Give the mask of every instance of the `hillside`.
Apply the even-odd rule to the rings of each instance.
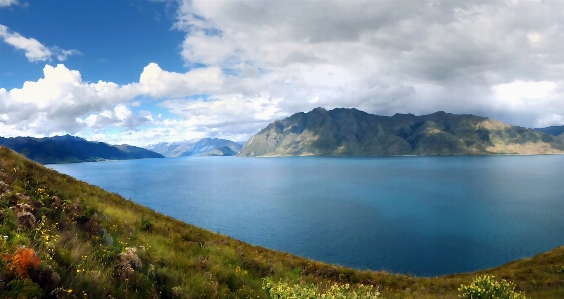
[[[539,128],[535,128],[535,130],[547,133],[551,135],[556,136],[559,138],[564,140],[564,126],[549,126],[551,127]]]
[[[430,155],[510,154],[535,154],[564,153],[564,141],[551,135],[530,129],[510,125],[483,117],[471,115],[457,115],[441,112],[420,116],[409,114],[396,114],[390,117],[373,115],[356,109],[339,108],[328,111],[322,108],[317,108],[307,113],[297,113],[287,118],[273,122],[249,139],[238,155],[243,156],[327,155],[344,156]]]
[[[477,275],[487,273],[515,282],[518,290],[527,292],[527,298],[562,298],[564,294],[564,246],[522,261],[516,261],[500,267],[469,274],[448,275],[443,277],[425,278],[369,271],[361,271],[314,261],[244,243],[173,219],[136,204],[117,195],[51,170],[29,160],[4,147],[0,147],[0,236],[4,236],[0,242],[0,298],[252,298],[269,298],[263,287],[263,278],[268,277],[275,281],[317,286],[322,290],[333,284],[351,284],[353,289],[360,283],[377,287],[383,298],[457,298],[457,289],[462,283],[467,284]]]
[[[243,145],[229,140],[216,138],[204,138],[199,140],[194,140],[170,143],[160,143],[147,146],[146,148],[161,154],[166,157],[189,156],[199,155],[202,156],[212,156],[223,155],[227,156],[234,155],[240,151]],[[226,147],[230,150],[228,151],[219,149]]]
[[[6,138],[0,137],[0,145],[5,146],[25,155],[29,158],[37,162],[45,164],[67,163],[106,160],[119,160],[149,158],[164,158],[159,154],[142,148],[126,145],[113,146],[102,142],[91,142],[75,136],[66,135],[46,138],[20,137]]]

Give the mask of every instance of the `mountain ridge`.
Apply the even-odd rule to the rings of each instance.
[[[428,155],[516,154],[535,154],[564,153],[564,141],[548,134],[523,127],[514,126],[484,117],[467,114],[456,115],[440,111],[428,115],[416,116],[412,114],[396,114],[392,116],[382,116],[370,114],[353,108],[338,108],[328,111],[322,108],[316,108],[309,112],[300,112],[284,119],[274,121],[249,139],[237,156],[292,156],[296,155],[359,156]]]
[[[68,135],[59,136],[39,138],[29,137],[14,137],[8,138],[0,137],[0,144],[16,151],[41,164],[73,163],[80,162],[87,162],[105,160],[120,160],[150,158],[161,158],[165,157],[159,154],[142,148],[124,144],[122,145],[110,145],[106,143],[87,140],[79,137]]]
[[[552,126],[541,128],[537,128],[533,129],[535,130],[547,133],[551,135],[556,136],[559,138],[564,140],[564,125],[562,126]]]

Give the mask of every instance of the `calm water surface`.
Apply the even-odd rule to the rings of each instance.
[[[547,156],[390,157],[372,158],[324,157],[248,158],[220,157],[190,157],[53,165],[49,167],[128,198],[140,204],[189,223],[251,243],[322,261],[363,269],[383,270],[429,276],[477,270],[497,266],[518,258],[528,257],[564,244],[564,155]]]

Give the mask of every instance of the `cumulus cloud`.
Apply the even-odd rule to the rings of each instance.
[[[24,51],[26,57],[30,62],[43,61],[50,61],[54,55],[60,62],[66,60],[68,56],[72,55],[81,54],[78,50],[67,50],[61,49],[57,46],[49,48],[42,44],[34,38],[27,38],[16,32],[12,32],[7,26],[0,24],[0,36],[4,41],[6,43],[14,47],[15,49]]]
[[[155,63],[151,63],[141,72],[139,83],[134,85],[143,93],[155,97],[177,97],[188,96],[193,94],[217,92],[221,90],[224,79],[223,71],[218,67],[197,68],[183,74],[179,73],[164,71]]]
[[[155,63],[150,63],[141,72],[139,82],[120,85],[112,82],[100,81],[93,83],[83,81],[79,71],[69,69],[61,63],[56,66],[46,65],[43,70],[44,76],[39,80],[25,82],[22,87],[10,90],[0,89],[0,124],[3,136],[29,135],[34,136],[48,136],[58,132],[94,136],[104,141],[109,141],[100,137],[104,134],[114,135],[115,130],[135,131],[142,127],[144,132],[170,132],[168,138],[185,139],[189,136],[198,136],[237,137],[240,141],[242,132],[248,132],[250,126],[254,130],[277,116],[279,99],[273,99],[267,94],[251,97],[238,94],[231,94],[209,97],[204,95],[241,86],[239,80],[232,81],[218,67],[199,68],[183,73],[170,72],[163,70]],[[154,117],[151,111],[144,109],[145,103],[139,98],[147,98],[170,112],[169,118]],[[139,140],[133,140],[138,144],[141,139],[142,133],[137,133]],[[196,97],[203,94],[203,98]]]
[[[10,90],[0,89],[0,130],[9,134],[51,134],[55,132],[67,132],[108,142],[139,144],[199,138],[208,136],[244,140],[271,121],[314,108],[352,107],[382,115],[401,113],[425,114],[441,110],[454,113],[469,113],[486,116],[517,125],[535,127],[564,124],[564,81],[561,74],[564,69],[564,1],[481,0],[459,1],[414,1],[408,0],[386,1],[264,1],[242,0],[224,1],[180,0],[175,28],[186,33],[179,52],[189,70],[183,73],[168,71],[151,62],[140,72],[139,81],[121,85],[111,82],[84,83],[79,72],[61,65],[44,67],[44,78],[25,83],[22,88]],[[35,40],[23,37],[3,26],[0,35],[7,42],[25,52],[30,61],[62,60],[79,53],[44,46]]]
[[[0,0],[0,8],[3,7],[7,7],[12,5],[16,5],[18,4],[18,0]]]
[[[48,65],[44,67],[44,77],[36,81],[29,81],[24,83],[22,88],[15,88],[9,91],[0,88],[0,107],[7,112],[8,118],[2,121],[4,125],[18,131],[33,135],[48,135],[53,132],[58,132],[62,131],[72,133],[77,132],[85,125],[75,120],[86,114],[97,111],[101,111],[127,101],[138,94],[132,86],[120,86],[114,83],[101,81],[94,83],[83,82],[80,73],[75,70],[70,70],[60,63],[55,67]]]
[[[118,104],[111,110],[105,110],[96,114],[91,114],[84,119],[78,118],[77,123],[86,125],[88,128],[101,129],[109,127],[124,127],[130,129],[134,129],[144,123],[153,121],[151,113],[146,113],[142,116],[136,116],[125,104]]]
[[[562,86],[560,76],[564,61],[564,32],[559,24],[564,14],[564,3],[556,1],[407,1],[283,1],[267,2],[242,0],[225,2],[195,0],[181,2],[176,27],[186,32],[181,54],[189,66],[199,64],[239,70],[242,78],[252,78],[252,82],[231,87],[248,96],[268,91],[272,97],[282,99],[277,105],[282,115],[307,110],[316,105],[326,107],[355,107],[374,113],[390,115],[397,112],[426,113],[442,110],[458,113],[472,113],[501,118],[519,125],[534,126],[544,119],[551,119],[558,125],[559,117],[549,117],[557,106],[556,115],[564,115],[557,95]],[[248,65],[260,71],[249,76]]]

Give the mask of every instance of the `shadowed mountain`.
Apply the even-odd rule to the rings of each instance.
[[[215,156],[219,155],[226,156],[236,155],[244,145],[225,139],[211,138],[204,138],[204,139],[170,143],[161,143],[147,146],[146,148],[159,153],[167,157],[186,156],[200,155],[205,156]],[[217,150],[225,147],[229,149],[229,151],[225,150]]]
[[[44,164],[67,163],[106,160],[119,160],[149,158],[162,158],[163,156],[157,153],[142,148],[126,145],[113,146],[102,142],[93,142],[74,136],[66,135],[47,138],[20,137],[6,138],[0,137],[0,145],[5,146],[25,155],[29,158],[37,162]]]
[[[539,128],[535,128],[535,130],[547,133],[551,135],[556,136],[561,139],[564,140],[564,126],[549,126],[551,127]]]
[[[456,115],[440,111],[429,115],[417,116],[410,114],[396,114],[392,116],[382,116],[374,115],[355,109],[338,108],[328,111],[322,108],[317,108],[307,113],[297,113],[285,119],[275,121],[249,139],[238,156],[276,156],[299,155],[363,156],[414,155],[458,155],[481,154],[533,154],[564,153],[564,141],[550,134],[507,124],[484,117],[469,115]]]

